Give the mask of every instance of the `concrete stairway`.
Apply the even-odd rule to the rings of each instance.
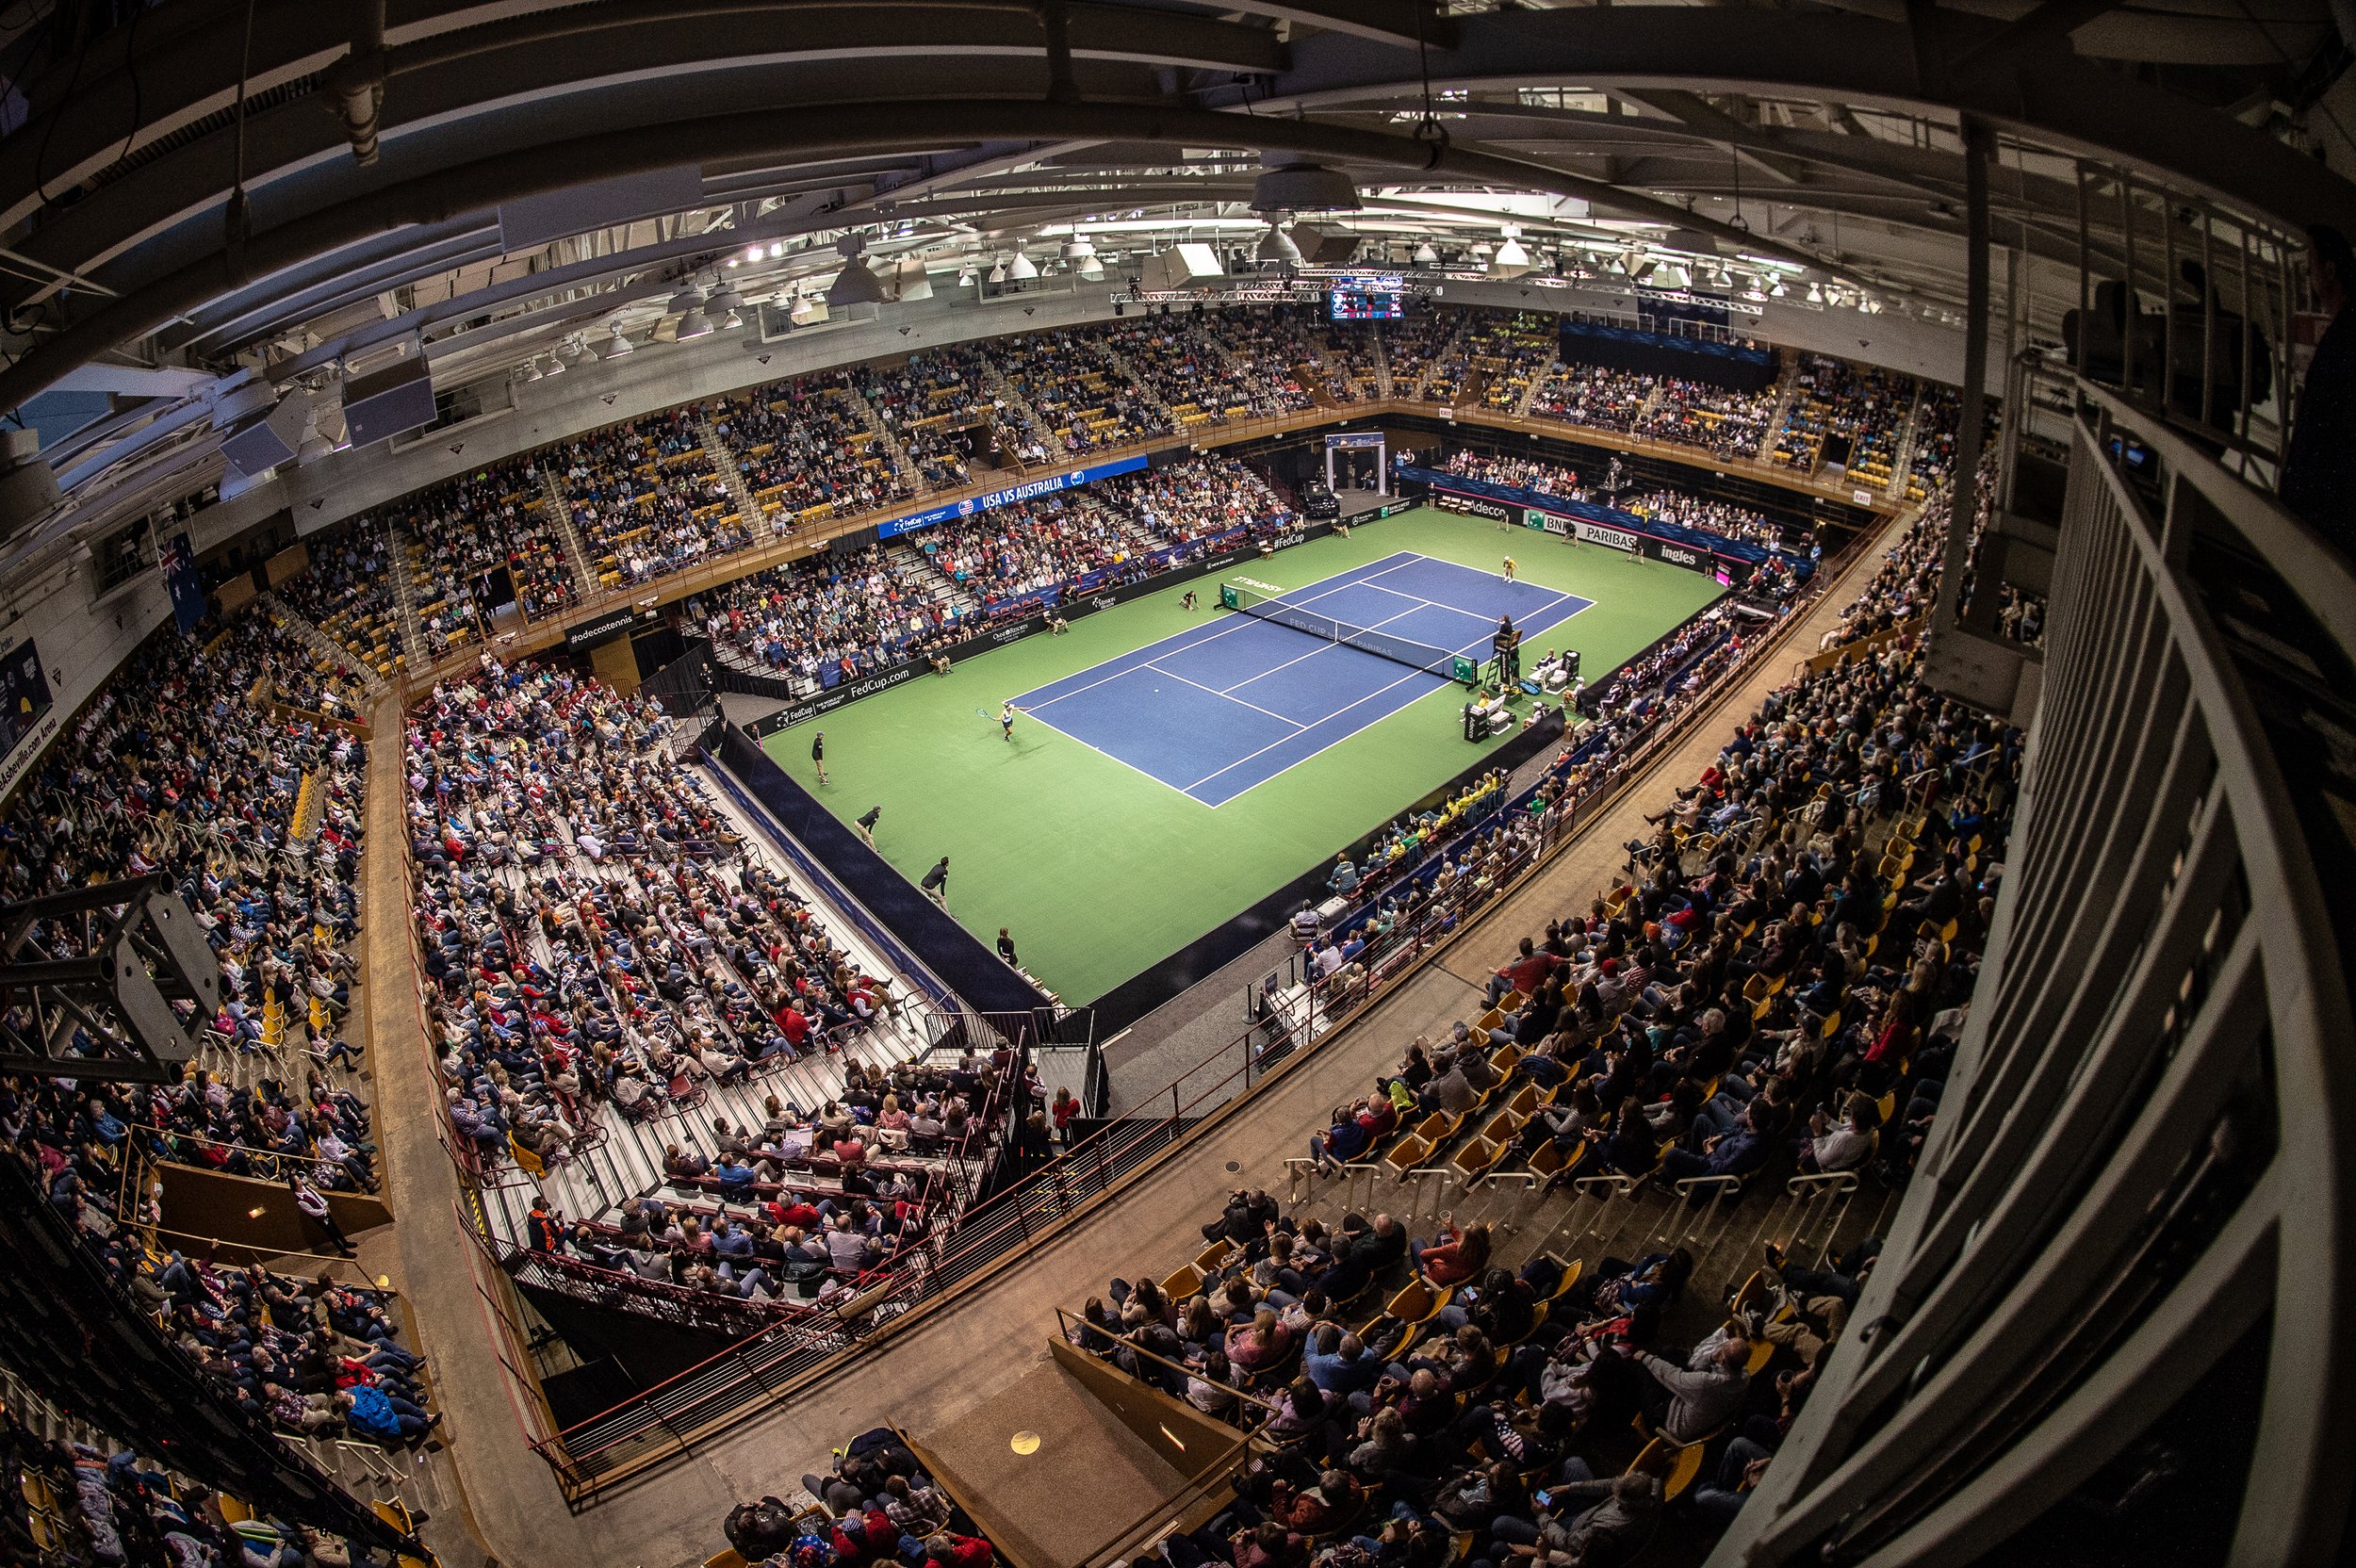
[[[390,552],[397,565],[392,575],[396,604],[405,649],[414,650],[411,657],[425,660],[425,644],[417,606],[417,580],[425,559],[425,547],[404,526],[393,526],[389,539]]]
[[[699,405],[695,412],[694,420],[708,458],[736,507],[738,515],[758,531],[763,520],[763,513],[744,478],[731,447],[710,416],[709,405]]]
[[[1515,416],[1528,416],[1536,400],[1552,376],[1562,366],[1559,358],[1549,357],[1546,364],[1530,376],[1513,410]]]
[[[272,591],[265,590],[259,596],[263,606],[275,622],[321,657],[354,672],[371,698],[383,696],[388,685],[363,661],[294,609]],[[403,635],[409,635],[406,625]]]
[[[1799,361],[1794,357],[1787,362],[1779,379],[1774,409],[1764,427],[1764,433],[1753,455],[1760,462],[1773,462],[1776,445],[1790,414],[1798,385]]]
[[[842,394],[852,406],[856,416],[870,433],[875,446],[887,455],[894,469],[916,495],[929,494],[931,488],[903,445],[892,432],[867,399],[853,390]]]
[[[1421,400],[1434,373],[1464,353],[1466,339],[1471,330],[1471,321],[1467,319],[1458,322],[1444,346],[1431,359],[1417,376],[1407,395],[1411,400]],[[1468,374],[1457,390],[1456,403],[1461,404],[1474,378]]]
[[[888,547],[886,557],[887,564],[896,575],[927,590],[936,602],[946,601],[961,614],[979,613],[980,600],[952,577],[939,568],[928,554],[912,545],[902,543]]]
[[[1039,442],[1047,443],[1052,440],[1054,430],[998,368],[995,363],[984,357],[982,367],[984,384],[994,399],[1004,403],[1006,409],[1019,416],[1023,429],[1035,433]]]
[[[1378,322],[1373,333],[1374,355],[1378,397],[1384,400],[1394,397],[1393,376],[1387,355],[1386,335],[1382,326]]]
[[[1887,497],[1903,499],[1906,494],[1927,396],[1927,386],[1918,380],[1914,398],[1903,427],[1890,478],[1883,492]]]
[[[1184,431],[1186,427],[1185,421],[1152,388],[1133,362],[1108,341],[1100,340],[1100,346],[1107,360],[1132,385],[1140,396],[1161,414],[1172,432]]]
[[[568,498],[557,476],[553,463],[543,465],[541,470],[550,528],[560,542],[581,599],[585,601],[599,592],[600,584],[582,538],[573,519]]]

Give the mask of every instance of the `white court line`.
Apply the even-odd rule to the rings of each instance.
[[[1310,727],[1281,714],[1231,695],[1226,692],[1212,688],[1166,669],[1156,663],[1149,663],[1146,667],[1208,694],[1220,696],[1226,700],[1259,712],[1293,727],[1296,732]]]
[[[1203,806],[1206,804],[1186,793],[1185,790],[1093,744],[1042,718],[1038,721],[1041,727],[1164,787],[1179,793],[1195,805]],[[1026,710],[1036,715],[1036,710]]]
[[[1383,720],[1404,711],[1415,702],[1423,699],[1419,696],[1403,705],[1393,708],[1376,716],[1358,727],[1318,748],[1317,750],[1297,760],[1276,773],[1252,784],[1211,808],[1218,809],[1232,800],[1240,798],[1262,785],[1279,777],[1360,733]],[[1294,736],[1287,737],[1262,748],[1185,787],[1192,799],[1190,792],[1206,782],[1236,768],[1269,750],[1298,739],[1298,735],[1316,726],[1302,726]],[[1371,701],[1421,676],[1427,676],[1431,672],[1412,671],[1400,678],[1372,692],[1348,706],[1356,707]],[[1433,677],[1442,679],[1442,690],[1449,683],[1445,678]],[[1328,715],[1321,723],[1337,716],[1337,713]],[[1339,712],[1349,711],[1347,707]]]
[[[1022,710],[1026,712],[1036,712],[1042,709],[1111,681],[1134,671],[1153,665],[1153,661],[1165,656],[1165,652],[1152,651],[1160,645],[1149,645],[1118,656],[1105,662],[1117,662],[1121,660],[1134,658],[1141,653],[1150,655],[1137,663],[1129,665],[1085,686],[1078,687]],[[1238,612],[1233,616],[1229,624],[1198,638],[1181,647],[1165,650],[1168,655],[1191,651],[1252,624],[1269,624]],[[1381,560],[1394,560],[1398,556],[1407,556],[1409,560],[1399,562],[1398,565],[1383,568],[1384,572],[1397,569],[1415,560],[1431,559],[1410,552],[1395,552],[1394,557],[1385,557]],[[1173,634],[1170,637],[1162,639],[1161,643],[1176,643],[1194,635],[1195,628],[1186,631]],[[1353,583],[1338,583],[1333,591],[1337,591]],[[1381,564],[1377,562],[1366,564],[1370,566]],[[1032,689],[1036,691],[1047,689],[1043,687]],[[1046,684],[1052,686],[1057,683],[1052,681]],[[1319,585],[1314,583],[1307,586],[1315,587]],[[1365,568],[1352,568],[1353,572]]]

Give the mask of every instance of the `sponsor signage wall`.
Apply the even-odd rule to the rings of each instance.
[[[1485,517],[1516,525],[1523,523],[1524,507],[1493,498],[1449,490],[1435,490],[1432,494],[1432,503],[1443,510]]]
[[[1808,558],[1695,529],[1660,522],[1617,509],[1408,465],[1399,470],[1402,477],[1429,487],[1429,500],[1443,509],[1499,519],[1655,559],[1712,575],[1732,586],[1746,582],[1761,564],[1778,559],[1802,580],[1814,570]]]
[[[924,510],[879,524],[875,531],[877,538],[892,538],[945,522],[1087,484],[1094,481],[1141,470],[1148,466],[1147,457],[1138,455],[1044,477],[978,497]]]

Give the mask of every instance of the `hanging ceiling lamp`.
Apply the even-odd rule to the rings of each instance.
[[[1008,273],[1006,262],[1002,257],[995,261],[987,281],[994,286],[1003,286],[1007,280]]]
[[[1520,242],[1518,227],[1508,225],[1503,230],[1503,240],[1490,261],[1488,271],[1491,278],[1511,279],[1524,275],[1532,270],[1531,257]]]
[[[1299,263],[1301,259],[1301,253],[1292,238],[1277,221],[1271,220],[1259,242],[1255,254],[1259,262],[1290,265]]]
[[[1039,277],[1039,270],[1023,251],[1019,248],[1013,253],[1012,260],[1007,270],[1007,277],[1014,281],[1027,281]]]
[[[896,297],[902,303],[932,299],[934,294],[929,273],[922,258],[910,255],[903,258],[896,270]]]
[[[684,283],[679,291],[672,296],[665,308],[665,315],[681,316],[701,306],[704,302],[704,293],[691,281]]]
[[[1438,253],[1427,238],[1417,244],[1413,255],[1413,265],[1426,267],[1437,265],[1439,258]]]
[[[688,310],[680,318],[675,333],[675,340],[684,342],[710,335],[714,329],[700,306]]]
[[[619,321],[611,323],[610,329],[611,335],[603,351],[603,357],[612,360],[635,351]]]

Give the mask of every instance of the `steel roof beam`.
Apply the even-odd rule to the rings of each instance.
[[[1661,89],[1739,92],[1978,120],[2076,155],[2118,161],[2167,178],[2228,208],[2262,213],[2285,228],[2326,220],[2356,229],[2356,186],[2286,145],[2180,96],[2059,52],[2019,61],[2011,72],[1969,81],[1926,82],[1918,69],[1911,29],[1860,16],[1729,7],[1644,6],[1555,9],[1461,18],[1456,47],[1432,55],[1433,87],[1472,90],[1575,83],[1601,91]],[[1395,52],[1336,36],[1296,40],[1293,67],[1271,81],[1262,112],[1315,111],[1380,91],[1397,92],[1407,76]],[[1926,15],[1928,57],[1943,59],[2001,35],[2004,24],[1938,9]]]
[[[1436,179],[1576,196],[1624,216],[1720,233],[1727,241],[1814,265],[1805,252],[1696,219],[1680,207],[1542,164],[1299,120],[1234,115],[1186,107],[979,99],[801,107],[687,120],[662,126],[602,131],[425,172],[296,215],[253,234],[244,250],[248,277],[234,276],[225,253],[206,253],[99,308],[32,348],[0,376],[0,408],[17,405],[80,363],[259,278],[280,273],[372,234],[445,221],[525,195],[568,187],[585,178],[671,167],[683,160],[879,156],[958,139],[1130,139],[1171,145],[1245,145],[1423,173]]]
[[[385,132],[397,130],[411,103],[450,101],[425,85],[448,78],[469,84],[469,101],[484,107],[537,84],[567,88],[664,70],[727,70],[764,61],[910,54],[1009,53],[1044,57],[1044,37],[1029,0],[804,0],[786,8],[766,0],[608,0],[598,5],[400,7],[387,28]],[[233,106],[242,70],[250,99],[322,71],[350,50],[346,8],[311,0],[271,0],[255,10],[252,65],[244,63],[242,5],[172,6],[143,26],[135,61],[124,57],[128,29],[101,40],[72,94],[40,106],[26,125],[0,142],[0,231],[14,231],[53,198],[100,175],[132,153],[154,145]],[[1196,15],[1067,0],[1074,57],[1247,74],[1272,72],[1285,60],[1284,47],[1270,29]],[[341,147],[341,125],[321,117],[320,146]],[[223,147],[233,132],[221,124],[195,139]],[[172,22],[193,11],[210,21],[172,32]]]

